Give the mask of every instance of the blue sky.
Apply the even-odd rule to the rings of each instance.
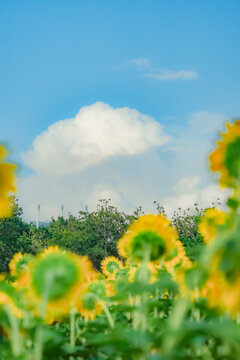
[[[127,107],[152,117],[163,126],[168,135],[184,138],[184,130],[189,135],[189,117],[194,113],[205,112],[231,118],[239,116],[240,80],[239,64],[240,60],[240,49],[239,45],[240,25],[239,18],[240,4],[239,0],[163,1],[159,0],[137,1],[96,1],[72,0],[30,1],[2,0],[0,5],[0,96],[1,142],[7,143],[12,152],[11,158],[19,163],[19,177],[31,174],[31,170],[22,161],[21,153],[25,153],[31,148],[33,140],[52,124],[60,120],[74,117],[82,107],[91,105],[98,101],[108,104],[113,108]],[[192,174],[190,167],[181,176],[201,176],[200,172]],[[168,149],[166,149],[163,161],[169,158]],[[210,140],[212,135],[207,132],[204,136]]]

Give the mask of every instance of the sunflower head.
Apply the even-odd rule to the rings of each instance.
[[[163,264],[166,269],[169,273],[173,274],[176,270],[187,268],[191,265],[191,261],[187,256],[184,249],[183,245],[179,240],[177,241],[176,242],[176,248],[169,257],[165,259]]]
[[[170,224],[168,219],[160,214],[156,215],[144,215],[139,217],[139,219],[132,223],[129,228],[127,233],[118,241],[118,250],[120,255],[124,257],[131,257],[137,261],[147,260],[154,261],[158,259],[173,257],[176,255],[177,251],[176,243],[177,239],[177,234],[174,228]]]
[[[210,167],[212,171],[220,173],[220,180],[219,178],[220,185],[228,187],[236,187],[236,181],[240,179],[240,120],[236,120],[233,124],[226,124],[227,130],[226,132],[222,134],[222,139],[217,142],[217,148],[210,154],[209,159],[210,163]]]
[[[81,314],[84,318],[93,320],[94,318],[102,312],[102,307],[100,303],[105,298],[106,294],[106,288],[104,283],[102,282],[93,282],[85,286],[85,287],[80,296],[77,303],[76,304],[77,309],[79,310]]]
[[[223,225],[224,225],[225,222],[227,218],[227,214],[223,211],[216,208],[210,208],[205,210],[204,215],[201,220],[199,226],[199,231],[203,237],[204,241],[208,243],[213,240],[217,233],[217,227]]]
[[[45,256],[53,253],[60,253],[60,252],[64,254],[65,252],[66,254],[66,251],[62,249],[61,249],[56,245],[52,246],[52,245],[46,248],[42,251],[41,256]]]
[[[38,296],[42,297],[47,296],[50,302],[61,298],[67,295],[68,293],[73,287],[77,282],[81,276],[78,265],[73,260],[69,254],[65,254],[61,253],[51,253],[48,255],[43,257],[39,257],[35,262],[32,272],[32,285],[34,289]]]
[[[15,277],[17,277],[26,269],[27,265],[33,258],[30,254],[26,254],[16,253],[13,257],[9,264],[10,274]]]
[[[106,258],[101,262],[101,269],[104,275],[108,277],[109,278],[114,279],[116,272],[122,268],[123,266],[122,262],[117,258],[113,256],[110,256]]]

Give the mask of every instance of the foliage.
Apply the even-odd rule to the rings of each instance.
[[[78,217],[71,215],[67,218],[59,217],[58,219],[54,219],[47,225],[38,229],[34,226],[28,225],[21,220],[22,210],[17,204],[12,218],[4,219],[0,220],[4,223],[7,230],[7,235],[2,236],[2,253],[2,271],[6,271],[8,263],[15,252],[27,252],[33,254],[39,253],[48,246],[55,245],[81,255],[88,255],[96,269],[100,269],[100,264],[103,259],[108,256],[118,256],[116,246],[117,242],[122,236],[131,222],[144,212],[139,207],[131,216],[119,211],[116,207],[112,206],[109,199],[104,199],[99,202],[97,210],[93,212],[81,211]],[[201,250],[204,245],[201,235],[198,230],[199,221],[204,212],[196,206],[194,212],[187,210],[181,210],[175,211],[171,220],[178,233],[180,241],[183,243],[186,252],[191,260],[196,260],[199,256]],[[158,212],[166,215],[163,208],[157,203]],[[15,243],[9,248],[7,244]],[[8,250],[10,255],[5,255]],[[18,227],[16,230],[16,223],[18,223]]]
[[[81,255],[88,255],[93,263],[95,268],[99,269],[101,261],[106,257],[111,255],[118,256],[116,248],[117,242],[126,230],[128,226],[138,215],[138,209],[133,215],[129,215],[122,212],[118,211],[116,207],[112,206],[109,199],[104,199],[99,202],[97,211],[92,212],[84,211],[80,211],[78,217],[71,215],[66,219],[60,216],[57,220],[53,219],[48,226],[37,229],[33,226],[28,233],[24,233],[21,237],[21,242],[32,242],[31,253],[35,254],[41,251],[48,246],[53,245],[57,245],[62,248]]]
[[[16,199],[12,197],[10,200],[12,216],[5,218],[0,218],[0,271],[4,272],[8,270],[8,264],[11,259],[16,252],[31,252],[32,248],[31,239],[27,238],[22,238],[23,234],[29,231],[30,226],[21,219],[22,213],[22,208],[18,204]]]
[[[201,220],[205,213],[206,209],[200,208],[198,204],[194,203],[194,208],[189,208],[185,210],[181,208],[179,208],[173,212],[171,219],[171,224],[176,228],[180,240],[183,244],[187,255],[193,262],[198,259],[202,250],[203,250],[204,244],[203,238],[199,230],[199,224]],[[159,204],[156,200],[154,203],[156,206],[158,213],[162,214],[167,217],[164,207]],[[212,203],[210,208],[213,208],[217,206],[221,205],[220,201],[217,197],[217,201]]]

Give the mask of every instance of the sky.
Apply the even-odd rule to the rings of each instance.
[[[240,2],[236,0],[204,0],[198,1],[182,0],[114,1],[100,0],[49,0],[33,1],[1,0],[0,5],[0,143],[6,144],[10,152],[8,160],[18,163],[17,177],[18,197],[24,212],[24,218],[29,221],[35,219],[37,204],[41,204],[41,221],[60,215],[62,203],[66,213],[74,213],[85,208],[95,209],[100,198],[112,198],[112,203],[122,210],[130,212],[140,205],[148,212],[154,211],[153,200],[159,201],[170,213],[179,207],[191,207],[196,201],[202,206],[208,206],[219,197],[224,199],[224,195],[218,188],[215,176],[209,172],[207,158],[214,145],[220,131],[224,130],[224,122],[240,116],[240,74],[239,70],[240,50],[239,40],[240,32]]]

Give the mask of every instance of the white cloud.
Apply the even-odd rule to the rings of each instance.
[[[185,210],[189,208],[192,209],[194,208],[194,204],[197,203],[199,207],[206,208],[213,205],[217,206],[219,202],[222,204],[224,204],[229,191],[221,189],[217,184],[212,184],[201,186],[201,178],[198,176],[186,176],[177,183],[174,188],[175,194],[174,196],[166,197],[163,203],[163,205],[168,215],[172,215],[174,211],[180,208]]]
[[[176,71],[168,69],[156,69],[152,68],[150,60],[145,58],[136,58],[124,62],[116,66],[114,69],[121,69],[136,68],[140,71],[142,76],[148,78],[155,79],[159,81],[165,81],[186,80],[192,80],[197,79],[198,75],[196,71],[190,70],[182,70]]]
[[[39,173],[46,173],[56,175],[64,175],[78,172],[90,166],[95,165],[111,157],[130,156],[143,153],[155,146],[161,146],[171,139],[165,134],[161,125],[154,118],[127,107],[114,109],[107,104],[100,102],[95,103],[95,104],[81,108],[75,118],[59,121],[52,125],[44,132],[38,136],[33,142],[33,148],[27,152],[22,154],[23,163]]]
[[[145,58],[136,58],[124,62],[117,66],[117,68],[121,68],[136,67],[140,69],[141,68],[148,68],[150,65],[150,60]]]
[[[176,71],[164,69],[162,69],[148,73],[143,74],[143,76],[161,81],[172,81],[181,79],[184,80],[192,80],[197,79],[197,73],[196,71],[186,70]]]
[[[150,117],[128,108],[114,109],[108,105],[101,103],[82,108],[75,118],[59,122],[49,127],[47,131],[37,137],[34,142],[32,150],[25,154],[25,162],[37,172],[19,180],[19,198],[24,210],[24,216],[26,220],[35,220],[37,203],[41,204],[40,221],[49,220],[52,216],[56,217],[61,214],[61,204],[65,205],[65,213],[70,212],[76,214],[87,205],[90,210],[95,210],[99,198],[111,198],[113,204],[123,211],[132,212],[137,206],[142,205],[145,212],[152,212],[156,210],[153,204],[154,199],[158,201],[171,213],[179,207],[185,208],[193,206],[194,202],[198,202],[202,207],[211,206],[211,202],[222,196],[217,185],[212,184],[213,176],[208,169],[207,153],[214,148],[213,142],[217,137],[216,132],[223,129],[222,124],[225,118],[223,115],[204,111],[191,114],[188,119],[182,119],[178,127],[178,119],[168,124],[166,132],[171,135],[171,141],[167,142],[169,137],[165,135],[160,124]],[[164,147],[158,146],[165,143]]]

